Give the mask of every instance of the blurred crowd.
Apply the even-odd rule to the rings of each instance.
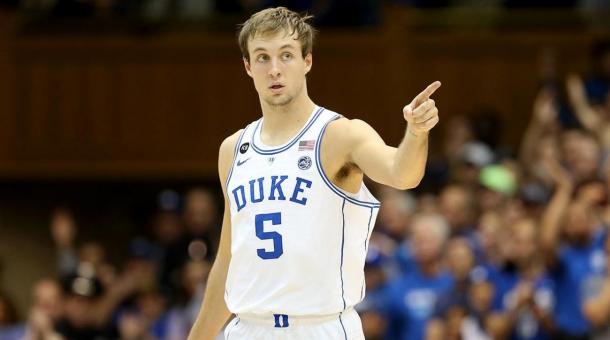
[[[408,340],[431,339],[610,339],[610,238],[608,234],[610,210],[610,43],[600,43],[594,47],[592,71],[584,75],[560,76],[551,57],[543,63],[540,89],[532,104],[532,114],[517,151],[501,145],[501,124],[491,115],[453,116],[445,121],[442,154],[431,156],[424,181],[418,190],[405,192],[372,185],[382,204],[377,223],[369,241],[365,271],[367,296],[357,307],[367,339]],[[42,278],[31,287],[31,306],[22,318],[18,314],[11,297],[0,292],[0,339],[185,339],[201,305],[207,277],[219,241],[221,205],[207,188],[193,188],[182,196],[170,191],[161,193],[147,233],[130,241],[129,258],[118,265],[108,260],[108,254],[118,249],[95,242],[78,242],[79,225],[69,207],[59,207],[50,214],[49,231],[56,250],[56,276]]]
[[[610,222],[610,70],[610,43],[600,43],[593,49],[594,71],[584,76],[573,74],[559,78],[553,60],[543,62],[541,87],[532,105],[532,115],[517,152],[500,146],[501,123],[489,116],[451,117],[446,122],[444,156],[431,158],[423,187],[417,195],[382,188],[377,192],[382,204],[375,230],[371,237],[365,270],[367,289],[365,300],[355,307],[361,314],[367,339],[467,339],[610,339],[610,238],[607,233]]]
[[[158,208],[151,217],[147,234],[134,238],[129,245],[129,257],[117,266],[108,259],[110,253],[118,250],[94,241],[79,242],[79,227],[72,211],[65,207],[59,207],[51,213],[49,233],[56,249],[56,277],[41,278],[31,289],[31,306],[22,321],[18,318],[16,309],[10,297],[0,292],[0,339],[101,339],[185,339],[199,310],[207,277],[217,246],[220,232],[219,209],[216,196],[206,188],[191,188],[181,200],[174,191],[166,191],[159,195]]]

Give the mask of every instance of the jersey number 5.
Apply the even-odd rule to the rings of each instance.
[[[272,231],[268,232],[264,231],[264,221],[271,221],[272,225],[281,225],[281,213],[275,213],[259,214],[255,216],[255,227],[256,235],[259,239],[263,240],[267,240],[269,239],[273,240],[273,249],[270,251],[265,250],[267,249],[261,248],[257,249],[258,256],[264,260],[275,259],[279,258],[283,253],[282,235],[277,232]]]

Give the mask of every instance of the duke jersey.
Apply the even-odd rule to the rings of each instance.
[[[335,186],[323,171],[320,155],[321,140],[328,123],[340,117],[338,114],[317,106],[299,133],[284,145],[272,147],[265,146],[260,137],[263,118],[250,124],[242,131],[235,149],[235,156],[227,181],[227,194],[230,202],[231,230],[231,257],[226,284],[225,299],[229,310],[236,314],[264,314],[275,313],[298,316],[338,314],[363,300],[365,288],[363,267],[369,239],[380,205],[363,184],[356,194],[346,192]]]

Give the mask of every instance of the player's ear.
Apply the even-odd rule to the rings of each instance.
[[[305,74],[309,73],[312,67],[313,59],[312,53],[308,53],[305,57],[304,59],[305,65]]]
[[[252,77],[251,68],[251,66],[247,58],[244,57],[243,60],[245,69],[247,73],[250,77]]]

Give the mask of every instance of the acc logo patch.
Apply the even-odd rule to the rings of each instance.
[[[311,159],[309,156],[303,156],[299,158],[298,162],[298,166],[301,170],[305,170],[310,168],[312,164],[312,160]]]
[[[245,143],[243,143],[240,147],[239,152],[242,154],[246,153],[249,148],[249,143],[247,142]]]

